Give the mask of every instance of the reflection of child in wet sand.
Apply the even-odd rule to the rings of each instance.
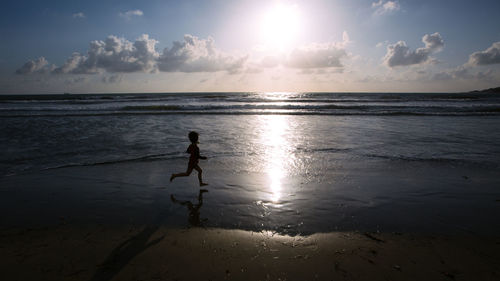
[[[172,202],[180,204],[184,206],[187,206],[189,213],[189,215],[188,220],[191,225],[196,226],[201,226],[203,222],[207,220],[208,219],[204,219],[200,220],[200,209],[203,204],[203,193],[208,192],[208,190],[204,189],[200,189],[198,197],[198,204],[194,205],[192,202],[188,201],[180,201],[175,198],[173,194],[171,197]]]
[[[201,187],[209,184],[202,182],[202,169],[198,165],[198,159],[208,159],[205,157],[200,155],[199,149],[197,145],[198,141],[198,136],[199,136],[197,132],[191,131],[188,135],[191,144],[188,148],[186,152],[191,154],[190,155],[187,171],[184,173],[171,174],[170,181],[177,177],[182,177],[190,175],[194,168],[198,173],[199,184]]]

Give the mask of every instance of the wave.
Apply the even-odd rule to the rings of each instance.
[[[171,99],[181,100],[184,99],[200,99],[231,100],[248,101],[252,102],[257,101],[302,101],[313,102],[317,100],[321,101],[348,102],[380,101],[389,102],[407,101],[468,100],[489,99],[487,98],[499,99],[500,95],[493,93],[372,93],[368,92],[360,93],[327,93],[299,92],[281,93],[275,94],[263,92],[234,92],[186,93],[181,92],[177,93],[121,93],[99,94],[43,94],[21,95],[0,95],[0,103],[9,102],[62,102],[66,101],[77,102],[104,102],[108,101],[112,102],[129,101],[149,101]]]
[[[183,107],[181,106],[169,105],[150,105],[148,106],[126,106],[121,108],[121,110],[125,110],[126,111],[131,110],[129,111],[136,110],[182,110]]]
[[[58,95],[36,96],[1,96],[0,117],[10,117],[107,116],[134,115],[166,115],[170,114],[183,115],[195,114],[222,115],[259,115],[270,114],[293,115],[384,115],[399,116],[403,115],[426,116],[465,116],[500,115],[500,96],[481,96],[466,94],[399,94],[355,93],[293,93],[285,94],[239,93],[177,93],[175,94],[121,94],[99,95]]]
[[[44,168],[41,170],[49,170],[73,167],[93,166],[106,165],[123,163],[136,162],[145,162],[160,161],[168,159],[184,159],[186,156],[181,156],[176,153],[177,156],[172,156],[172,154],[165,153],[163,154],[154,154],[143,156],[131,158],[121,159],[109,160],[105,161],[93,162],[71,163],[54,166]]]
[[[368,154],[363,154],[363,156],[371,158],[376,158],[388,160],[393,161],[418,162],[438,163],[449,164],[459,166],[463,166],[472,165],[476,167],[482,166],[492,168],[498,167],[497,163],[486,161],[476,161],[464,159],[449,158],[441,157],[431,157],[427,158],[423,157],[417,157],[398,155],[390,155]]]
[[[247,109],[248,110],[256,109],[261,110],[271,110],[275,109],[290,110],[326,110],[330,109],[351,110],[371,110],[376,111],[387,110],[400,110],[417,111],[422,110],[440,112],[446,111],[461,112],[465,111],[494,112],[500,112],[500,105],[486,105],[452,106],[402,105],[391,106],[383,105],[346,105],[324,104],[320,105],[314,104],[300,104],[264,103],[259,103],[255,104],[247,103],[242,104],[230,104],[226,105],[222,104],[212,105],[157,105],[131,106],[121,107],[120,110],[135,111],[169,111],[174,110],[179,111],[183,110],[192,111],[229,110]]]
[[[303,111],[281,111],[271,110],[269,111],[162,111],[140,112],[110,112],[88,113],[72,113],[50,114],[39,113],[21,114],[0,114],[0,118],[40,118],[44,117],[48,118],[67,117],[84,117],[129,116],[154,115],[306,115],[329,116],[436,116],[449,117],[500,116],[500,111],[470,112],[408,112],[402,111],[380,112],[325,112]]]

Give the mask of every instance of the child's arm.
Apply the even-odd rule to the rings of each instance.
[[[199,150],[199,149],[196,149],[196,154],[198,155],[196,155],[198,159],[206,160],[208,158],[204,156],[201,156]]]

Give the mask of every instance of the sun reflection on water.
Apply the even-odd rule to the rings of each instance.
[[[260,116],[263,130],[261,135],[263,144],[265,148],[264,161],[266,161],[265,168],[269,178],[269,189],[271,196],[270,200],[274,203],[278,203],[282,196],[282,180],[286,173],[286,167],[288,159],[287,153],[289,145],[285,136],[285,133],[288,128],[288,121],[284,115],[269,115],[267,116]]]

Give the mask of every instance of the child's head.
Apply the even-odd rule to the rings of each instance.
[[[199,134],[196,132],[195,131],[191,131],[188,135],[189,139],[191,142],[192,143],[196,143],[198,142],[198,138]]]

